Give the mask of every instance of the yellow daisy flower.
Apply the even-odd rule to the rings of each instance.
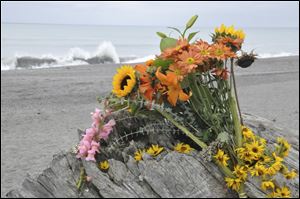
[[[162,147],[157,146],[159,145],[152,145],[147,151],[148,154],[152,156],[156,156],[162,152],[164,148]]]
[[[244,138],[246,139],[250,139],[254,140],[255,138],[254,134],[253,134],[252,130],[245,126],[242,126],[242,133]]]
[[[224,166],[227,166],[228,165],[227,162],[229,159],[228,155],[224,153],[224,151],[220,149],[218,149],[218,151],[216,155],[214,156],[213,156],[217,161],[218,163]]]
[[[296,177],[297,175],[297,174],[294,169],[293,170],[284,174],[284,177],[287,179],[292,179]]]
[[[258,141],[254,141],[250,143],[246,143],[245,145],[246,149],[250,152],[249,153],[253,155],[255,160],[258,160],[260,156],[261,157],[263,154],[264,150],[264,146],[259,144]]]
[[[291,193],[288,187],[285,186],[281,188],[276,188],[275,195],[275,197],[284,198],[289,198],[291,197]]]
[[[266,167],[266,172],[265,173],[271,176],[276,174],[277,172],[275,168],[271,166],[267,168]]]
[[[247,179],[247,168],[244,166],[236,165],[234,168],[233,175],[234,173],[236,177],[239,178],[244,181]]]
[[[255,157],[254,157],[252,153],[251,153],[245,148],[241,147],[241,148],[236,149],[238,156],[240,159],[250,162],[253,162],[251,161],[257,158]]]
[[[100,162],[99,166],[101,170],[108,170],[110,166],[108,161],[106,160],[101,162]]]
[[[117,68],[117,73],[113,78],[113,88],[112,92],[118,97],[120,98],[126,96],[131,92],[134,87],[136,83],[136,81],[135,70],[130,66],[125,65],[118,69]]]
[[[235,178],[231,178],[227,177],[226,176],[225,181],[228,187],[236,191],[238,191],[240,189],[240,185],[242,181],[241,179],[237,178],[233,179]]]
[[[268,189],[274,189],[275,187],[274,183],[271,181],[262,181],[261,186],[261,188],[265,191]]]
[[[174,150],[180,153],[188,153],[192,150],[194,149],[190,147],[190,145],[182,143],[178,143],[174,148]]]
[[[266,168],[264,168],[266,167],[262,165],[257,163],[257,165],[256,163],[253,169],[252,167],[252,170],[250,172],[252,176],[262,176],[266,174],[267,172]]]
[[[142,157],[145,152],[145,150],[140,150],[139,148],[139,150],[135,152],[135,154],[134,158],[137,162],[138,161],[142,160]]]
[[[279,137],[278,139],[277,137],[277,142],[279,145],[278,150],[279,148],[280,154],[281,155],[284,157],[288,156],[290,148],[291,148],[291,146],[287,141],[286,139]]]
[[[262,155],[259,159],[259,162],[264,163],[266,163],[271,162],[271,158],[270,157],[266,155]]]

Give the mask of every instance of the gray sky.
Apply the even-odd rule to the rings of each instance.
[[[192,2],[185,1],[179,2],[125,2],[121,1],[109,2],[90,2],[86,1],[78,2],[67,1],[57,2],[10,2],[1,1],[1,22],[26,23],[41,23],[64,24],[86,24],[109,25],[135,25],[158,26],[177,26],[184,25],[187,20],[194,14],[198,14],[199,18],[197,23],[201,26],[217,26],[222,23],[231,24],[242,27],[299,27],[299,2],[287,2],[285,1],[279,2]]]

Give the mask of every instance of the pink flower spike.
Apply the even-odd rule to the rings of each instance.
[[[88,155],[89,154],[95,155],[96,154],[96,150],[92,149],[88,151]]]
[[[93,147],[96,146],[94,147],[99,147],[100,145],[100,143],[93,140],[91,143],[91,146]]]
[[[97,108],[96,107],[95,112],[91,113],[92,115],[92,117],[93,121],[98,120],[102,120],[102,119],[101,115],[102,117],[101,110]]]
[[[85,133],[86,131],[86,135],[89,135],[94,136],[96,132],[96,129],[94,128],[90,128],[86,129]]]
[[[109,135],[110,134],[112,130],[114,125],[116,124],[114,119],[111,119],[108,123],[103,126],[101,131],[100,132],[100,137],[105,140],[107,140]]]
[[[94,155],[94,154],[89,153],[85,160],[87,161],[91,161],[96,162]]]

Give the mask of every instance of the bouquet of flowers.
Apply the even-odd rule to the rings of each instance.
[[[187,23],[183,32],[176,28],[169,27],[179,33],[179,38],[172,38],[161,32],[156,32],[161,38],[160,46],[161,54],[154,59],[134,66],[126,65],[119,68],[113,79],[113,88],[112,93],[104,99],[105,110],[103,114],[98,108],[92,115],[93,121],[92,127],[86,130],[80,143],[78,151],[78,157],[95,162],[95,154],[99,152],[100,140],[106,140],[116,124],[115,120],[111,119],[107,122],[106,118],[114,112],[121,111],[127,111],[134,115],[145,115],[149,117],[153,115],[166,120],[182,132],[204,154],[209,148],[214,154],[210,157],[224,174],[224,179],[228,187],[237,192],[240,197],[246,197],[245,188],[245,183],[250,176],[259,177],[261,189],[268,192],[270,197],[290,197],[290,191],[288,187],[277,182],[273,177],[279,173],[289,180],[295,178],[296,172],[287,168],[284,163],[284,158],[289,154],[290,144],[283,138],[278,138],[276,146],[272,148],[267,144],[266,140],[254,134],[250,128],[244,125],[238,101],[234,70],[237,65],[243,68],[249,67],[256,58],[254,52],[246,53],[241,50],[246,35],[242,29],[237,30],[232,26],[220,25],[211,36],[212,42],[210,43],[201,39],[193,40],[198,32],[187,33],[197,20],[197,16],[193,16]],[[144,152],[155,157],[164,149],[156,144],[145,150],[141,149],[136,152],[134,157],[136,161],[142,161]],[[188,153],[192,149],[188,143],[178,143],[174,149],[179,152]],[[110,168],[107,162],[100,162],[102,171]]]

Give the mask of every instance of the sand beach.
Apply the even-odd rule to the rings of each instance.
[[[96,65],[69,66],[45,69],[34,69],[1,71],[1,196],[14,187],[20,185],[26,174],[35,175],[47,167],[53,155],[58,152],[68,150],[78,142],[77,129],[88,128],[91,122],[90,113],[95,107],[99,107],[96,98],[111,90],[112,77],[115,73],[118,64],[103,64]],[[237,79],[238,91],[242,112],[254,114],[274,121],[276,125],[293,129],[295,133],[299,133],[299,56],[259,59],[249,68],[245,69],[237,68]]]

